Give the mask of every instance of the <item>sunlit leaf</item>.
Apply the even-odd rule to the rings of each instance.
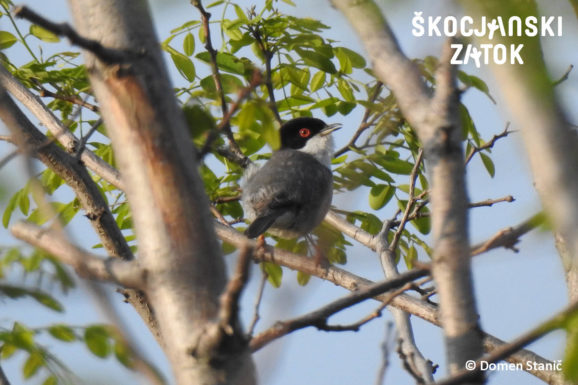
[[[18,40],[12,33],[5,31],[0,31],[0,50],[6,49],[10,47],[15,44]]]
[[[59,37],[53,33],[33,23],[30,27],[30,34],[34,36],[43,41],[52,43],[61,41]]]

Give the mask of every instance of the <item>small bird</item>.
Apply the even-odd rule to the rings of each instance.
[[[341,124],[327,124],[318,118],[300,117],[291,120],[283,124],[280,130],[281,146],[262,167],[252,165],[247,169],[242,186],[242,203],[246,216],[251,222],[244,234],[250,238],[256,238],[267,231],[274,235],[288,239],[305,236],[321,223],[330,207],[332,196],[332,184],[333,180],[330,166],[334,150],[334,144],[331,132],[341,128]]]

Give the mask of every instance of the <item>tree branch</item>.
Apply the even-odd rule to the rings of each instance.
[[[217,61],[218,52],[214,48],[212,44],[211,34],[209,22],[211,15],[203,6],[201,0],[191,0],[192,5],[198,9],[201,15],[202,24],[205,35],[205,48],[210,55],[210,64],[213,78],[217,94],[219,95],[221,108],[223,116],[222,125],[218,130],[224,132],[228,139],[230,151],[239,157],[244,158],[244,155],[236,142],[231,129],[230,120],[229,109],[222,84],[221,77]],[[207,151],[211,144],[212,140],[205,144],[203,151]],[[248,93],[257,85],[248,87],[247,97]]]
[[[25,6],[20,6],[15,8],[13,12],[16,17],[25,19],[57,35],[67,37],[71,43],[89,51],[105,63],[112,64],[125,63],[137,57],[135,53],[131,53],[127,51],[118,50],[105,47],[97,41],[86,38],[80,35],[67,23],[55,23],[47,19]]]
[[[281,124],[282,120],[279,114],[276,102],[272,80],[272,60],[274,53],[266,46],[266,42],[263,41],[263,37],[260,32],[258,28],[249,27],[249,31],[253,36],[257,43],[257,45],[263,54],[265,60],[266,74],[265,84],[267,88],[270,103],[269,103],[271,111],[272,111],[277,122]]]
[[[254,257],[258,260],[273,262],[294,270],[301,271],[305,273],[333,283],[351,291],[356,291],[371,285],[375,282],[366,279],[334,266],[320,267],[313,259],[280,249],[275,249],[270,251],[262,250]],[[434,305],[404,293],[397,296],[391,300],[391,305],[423,319],[437,326],[442,326],[438,317],[438,307]],[[215,229],[219,238],[239,248],[243,248],[247,244],[253,247],[257,247],[256,241],[247,239],[243,234],[232,228],[215,222]],[[521,350],[508,357],[509,362],[525,364],[527,361],[531,361],[546,364],[552,364],[552,362],[528,350]],[[562,375],[558,373],[553,373],[536,370],[528,370],[528,372],[543,380],[556,385],[564,383]],[[480,332],[483,338],[485,351],[492,351],[506,343],[488,333]],[[375,246],[373,236],[359,228],[356,232],[358,240],[363,239],[369,243],[362,243],[368,247]],[[348,231],[356,227],[334,214],[332,216],[340,219],[349,225]],[[375,298],[382,302],[387,300],[387,295],[380,295]]]
[[[472,368],[474,369],[463,369],[450,377],[435,383],[438,385],[458,385],[470,380],[481,373],[483,368],[481,363],[494,363],[505,359],[516,352],[552,331],[563,328],[569,318],[575,315],[578,311],[578,302],[574,302],[565,309],[549,319],[510,342],[503,345],[476,361]]]
[[[86,170],[79,161],[65,152],[40,132],[36,128],[8,96],[0,107],[0,118],[10,127],[11,131],[16,133],[23,139],[19,146],[25,146],[32,155],[37,157],[65,181],[74,191],[82,207],[86,212],[86,216],[95,230],[107,252],[111,255],[125,259],[132,259],[132,253],[113,216],[102,194]]]
[[[361,120],[361,122],[358,128],[352,137],[347,144],[340,149],[335,152],[334,157],[337,157],[347,152],[352,148],[356,148],[356,142],[361,135],[365,131],[374,124],[374,121],[369,121],[371,114],[371,108],[367,107]],[[376,100],[380,93],[383,87],[383,83],[379,82],[375,87],[374,91],[369,98],[368,102],[372,103]]]
[[[226,110],[224,115],[216,129],[216,130],[211,131],[199,154],[199,158],[204,157],[207,153],[211,151],[212,145],[218,136],[224,131],[227,133],[227,131],[231,132],[230,121],[232,117],[239,108],[244,100],[247,99],[250,94],[262,81],[262,75],[258,70],[254,70],[251,82],[245,87],[238,92],[237,100]],[[229,147],[230,151],[235,154],[236,157],[241,157],[242,161],[240,165],[245,168],[249,160],[242,152],[231,134],[227,134],[228,136],[230,146]]]
[[[400,287],[409,282],[428,274],[428,270],[424,269],[416,269],[403,274],[397,277],[362,288],[344,297],[330,303],[315,311],[287,321],[278,322],[271,328],[254,337],[251,341],[250,345],[253,352],[261,348],[276,339],[295,331],[306,327],[313,326],[321,330],[352,330],[351,327],[333,327],[327,324],[328,318],[338,312],[365,300],[379,295],[383,293]],[[394,298],[390,296],[389,301],[382,303],[386,305]]]
[[[515,246],[519,241],[521,236],[544,223],[544,215],[540,213],[528,219],[515,227],[509,227],[499,231],[488,240],[479,244],[472,246],[471,251],[471,255],[474,256],[481,254],[495,248],[503,247],[518,252]]]
[[[505,129],[500,134],[494,135],[490,141],[478,147],[474,147],[467,156],[465,162],[467,164],[468,164],[475,154],[483,150],[489,149],[493,148],[493,147],[498,140],[508,136],[509,134],[513,132],[514,131],[509,130],[510,123],[508,122],[506,125]]]
[[[79,141],[44,104],[40,99],[24,86],[16,79],[0,64],[0,81],[2,85],[8,92],[28,109],[53,135],[64,147],[70,153],[75,153],[79,148]],[[121,180],[119,172],[107,163],[97,156],[91,151],[86,150],[82,152],[81,160],[86,166],[109,183],[124,191],[124,186]]]
[[[52,97],[52,98],[68,102],[72,104],[75,104],[88,109],[94,112],[98,113],[100,109],[96,105],[89,103],[83,100],[76,96],[72,96],[64,95],[50,91],[38,83],[40,97]]]
[[[224,292],[220,298],[219,323],[223,331],[231,336],[238,327],[239,303],[240,296],[248,281],[249,277],[250,265],[252,261],[253,249],[248,245],[240,250],[238,258],[236,271],[229,281]]]
[[[62,232],[49,229],[44,229],[31,223],[23,222],[19,222],[11,226],[11,231],[14,236],[34,246],[42,249],[58,258],[61,262],[69,265],[74,268],[77,274],[81,277],[89,279],[116,283],[122,286],[132,288],[138,288],[143,286],[145,278],[145,274],[134,261],[127,261],[112,257],[105,259],[85,251],[71,244],[64,236]]]

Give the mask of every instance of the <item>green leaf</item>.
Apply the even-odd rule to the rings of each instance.
[[[324,71],[328,73],[333,74],[337,73],[335,66],[329,57],[323,55],[315,51],[296,48],[295,50],[301,58],[302,58],[306,65],[314,67]]]
[[[0,31],[0,50],[6,49],[10,47],[15,44],[18,40],[12,33],[5,31]]]
[[[392,173],[402,175],[410,175],[413,169],[413,164],[407,161],[396,158],[389,156],[373,156],[370,158],[381,166],[386,170]]]
[[[487,155],[481,152],[479,154],[484,165],[489,175],[493,178],[495,175],[495,167],[493,162],[491,158]]]
[[[245,66],[243,62],[235,56],[229,53],[218,52],[216,58],[217,65],[219,69],[228,72],[240,75],[244,75],[245,71]],[[196,55],[196,58],[203,61],[207,63],[211,63],[212,58],[209,52],[204,51]]]
[[[118,361],[124,366],[128,368],[134,368],[134,361],[131,352],[126,343],[121,341],[117,340],[114,345],[114,354]]]
[[[414,263],[417,259],[418,256],[417,249],[412,245],[407,252],[404,259],[407,267],[408,269],[412,269],[414,267]]]
[[[31,291],[29,295],[39,303],[55,311],[60,312],[64,311],[64,307],[58,301],[48,294],[44,293],[40,291]]]
[[[243,88],[243,84],[241,80],[235,76],[227,74],[221,74],[220,77],[223,90],[226,94],[230,93],[234,93]],[[216,88],[215,83],[213,77],[210,75],[201,80],[200,84],[203,89],[214,96],[216,96]]]
[[[23,378],[27,379],[31,378],[45,363],[43,356],[38,352],[32,352],[27,359],[24,364],[22,370]]]
[[[385,206],[391,199],[395,193],[395,188],[390,185],[379,184],[372,187],[370,191],[369,200],[370,207],[374,210],[378,210]]]
[[[344,99],[349,102],[355,102],[355,99],[351,85],[344,79],[339,77],[337,85],[338,90]]]
[[[183,50],[185,54],[185,55],[190,56],[194,53],[195,47],[195,41],[194,36],[189,31],[185,36],[184,40],[183,41]]]
[[[325,83],[326,77],[326,73],[322,71],[319,71],[313,76],[310,87],[311,88],[311,92],[314,92],[322,88]]]
[[[336,52],[336,56],[340,55],[342,56],[346,56],[348,59],[351,65],[355,68],[365,68],[366,66],[366,60],[359,54],[355,52],[350,49],[343,47],[337,47],[334,51]]]
[[[62,324],[57,324],[59,325],[54,325],[49,327],[48,331],[52,337],[64,342],[72,342],[76,340],[76,336],[72,328],[66,325]]]
[[[54,375],[50,375],[50,376],[46,378],[42,385],[56,385],[58,384],[58,380],[56,376]]]
[[[278,265],[274,263],[270,262],[264,262],[260,265],[267,275],[268,280],[273,286],[277,288],[281,286],[283,273],[282,268]]]
[[[184,55],[179,53],[171,53],[171,57],[175,65],[179,72],[187,81],[192,82],[194,81],[196,74],[195,67],[191,59]]]
[[[19,351],[18,347],[10,343],[5,343],[0,346],[0,357],[3,361],[11,357],[18,351]]]
[[[59,42],[60,38],[58,36],[51,32],[35,24],[32,24],[29,30],[30,34],[34,36],[43,41],[52,43]]]
[[[4,227],[7,228],[10,222],[11,217],[14,210],[19,202],[20,197],[18,191],[16,194],[14,194],[8,203],[3,214],[2,222]]]
[[[348,55],[342,50],[338,48],[334,50],[336,56],[340,64],[340,71],[345,74],[351,74],[352,72],[352,64],[350,59]]]
[[[425,235],[430,233],[431,229],[431,217],[429,216],[425,216],[412,220],[412,222],[417,229],[421,233]],[[423,214],[428,213],[429,213],[429,209],[428,208],[424,206],[418,212]]]
[[[84,338],[87,348],[95,355],[101,358],[105,358],[109,355],[111,351],[111,347],[109,341],[110,336],[106,327],[98,325],[94,326],[91,326],[86,329],[84,334]]]
[[[304,286],[308,283],[311,277],[309,274],[304,273],[300,271],[298,271],[297,274],[297,281],[299,285]]]
[[[29,210],[30,206],[30,200],[26,190],[24,189],[20,191],[19,198],[19,207],[21,211],[24,215],[28,215]]]
[[[30,351],[35,348],[34,337],[34,332],[23,325],[15,321],[12,331],[12,336],[13,338],[11,342],[17,347],[23,350]]]
[[[200,21],[196,20],[192,20],[186,22],[182,25],[170,31],[171,34],[175,34],[182,31],[189,29],[190,29],[196,25],[200,24]]]

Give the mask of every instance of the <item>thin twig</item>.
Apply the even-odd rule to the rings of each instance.
[[[514,131],[509,130],[510,124],[510,122],[508,122],[505,128],[500,134],[494,135],[490,141],[478,147],[474,147],[467,156],[464,164],[468,164],[475,154],[483,150],[490,149],[492,148],[499,139],[506,137],[511,133]]]
[[[238,92],[237,100],[232,104],[230,108],[227,107],[223,117],[216,129],[210,132],[199,154],[199,158],[203,158],[207,153],[211,151],[212,145],[218,136],[224,131],[228,137],[230,150],[236,154],[242,154],[242,153],[231,132],[230,121],[232,117],[239,108],[244,100],[247,99],[250,94],[262,81],[261,73],[257,70],[254,70],[251,82],[245,87]]]
[[[571,63],[563,75],[557,80],[552,83],[553,88],[554,87],[567,80],[570,74],[574,67]]]
[[[42,84],[36,83],[39,88],[39,95],[42,97],[52,97],[52,98],[64,101],[84,107],[94,112],[99,112],[99,107],[93,104],[87,102],[81,99],[76,96],[72,96],[64,95],[50,91],[41,85]]]
[[[91,127],[89,131],[81,138],[80,142],[76,151],[75,158],[80,159],[82,155],[86,148],[86,145],[89,139],[94,133],[102,123],[102,119],[98,119]]]
[[[233,135],[230,124],[230,119],[232,115],[229,115],[229,110],[224,91],[217,61],[217,52],[212,44],[211,32],[209,23],[211,15],[203,6],[201,0],[192,0],[192,5],[197,8],[201,15],[201,19],[204,33],[205,33],[205,48],[210,55],[210,64],[213,78],[215,85],[216,91],[219,97],[221,109],[223,115],[222,126],[217,132],[224,132],[229,142],[229,148],[236,156],[244,157]],[[206,154],[212,143],[212,140],[205,144],[201,154]],[[250,85],[247,90],[244,99],[256,85],[254,86]],[[261,77],[254,74],[254,79]]]
[[[71,43],[91,52],[102,61],[109,64],[124,63],[135,57],[135,55],[126,50],[120,50],[104,47],[100,42],[82,37],[67,23],[55,23],[47,19],[25,6],[19,6],[14,9],[13,13],[16,17],[25,19],[57,35],[67,37]]]
[[[255,300],[253,315],[253,317],[249,327],[247,335],[249,340],[253,338],[253,336],[257,324],[260,319],[260,306],[262,302],[264,292],[268,278],[267,272],[263,268],[261,278],[257,296]]]
[[[503,247],[518,252],[518,250],[515,246],[519,241],[521,236],[542,224],[544,221],[544,217],[541,213],[533,216],[515,227],[510,227],[500,230],[489,239],[479,244],[472,246],[470,255],[475,256],[496,248]]]
[[[508,202],[510,203],[515,201],[515,200],[511,195],[507,195],[507,196],[501,198],[493,199],[489,199],[482,201],[469,203],[469,207],[471,208],[480,207],[490,207],[497,203],[504,202]]]
[[[249,31],[255,39],[259,48],[263,54],[265,59],[266,75],[265,85],[266,85],[270,100],[269,104],[272,111],[277,122],[281,124],[282,120],[278,111],[275,97],[273,84],[272,79],[272,60],[274,53],[267,46],[266,42],[264,41],[259,28],[249,27]]]
[[[335,152],[334,157],[338,157],[348,151],[352,148],[356,148],[356,142],[364,131],[368,129],[373,123],[374,125],[374,120],[368,121],[372,111],[370,107],[368,106],[365,111],[360,124],[358,128],[348,143],[340,149]],[[379,95],[383,87],[383,82],[378,82],[375,88],[368,101],[369,103],[373,103]]]
[[[1,159],[0,160],[0,169],[1,169],[12,160],[17,157],[20,152],[21,151],[17,148],[6,155]]]
[[[387,369],[389,365],[389,357],[392,345],[393,339],[393,322],[386,322],[386,329],[384,339],[381,345],[380,345],[382,356],[381,364],[378,370],[375,383],[377,385],[383,385],[385,381],[385,376]]]
[[[15,98],[21,103],[52,133],[53,137],[60,142],[69,153],[75,152],[78,147],[78,140],[46,106],[38,96],[32,93],[29,89],[25,87],[0,64],[0,81],[2,86]],[[121,190],[125,189],[124,188],[119,172],[107,163],[97,156],[91,151],[84,151],[81,157],[82,162],[95,173],[108,182]]]
[[[390,245],[390,250],[395,251],[397,247],[403,231],[408,220],[412,207],[416,201],[416,198],[414,197],[415,185],[423,157],[423,149],[420,149],[410,176],[409,197],[404,213],[397,230],[393,237],[392,241]]]
[[[1,366],[0,367],[0,385],[10,385],[10,383]]]
[[[421,277],[429,273],[428,269],[414,269],[399,276],[367,287],[359,290],[326,305],[315,311],[293,319],[288,321],[278,322],[273,327],[254,337],[249,344],[252,351],[256,351],[272,341],[296,330],[311,326],[324,330],[332,329],[327,323],[328,318],[332,315],[355,304],[376,296],[387,291],[392,290],[404,285],[408,282]]]

